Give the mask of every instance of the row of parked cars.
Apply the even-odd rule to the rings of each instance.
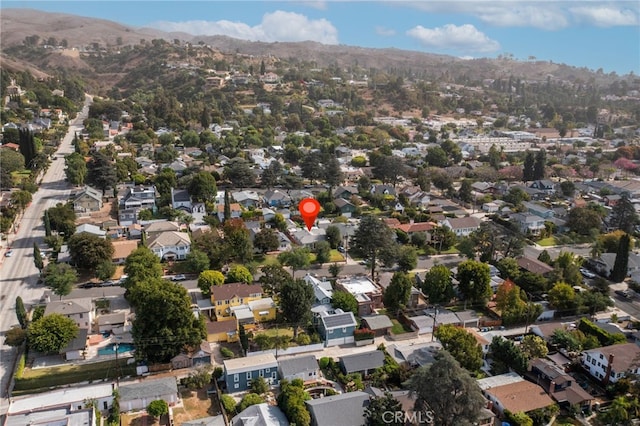
[[[123,285],[128,277],[127,275],[122,275],[119,280],[110,280],[99,282],[90,281],[79,285],[79,288],[87,289],[88,288],[104,287],[119,286]],[[175,282],[184,281],[188,278],[183,274],[178,274],[170,277],[169,276],[170,280]]]

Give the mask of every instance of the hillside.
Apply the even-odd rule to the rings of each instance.
[[[194,43],[205,43],[220,53],[275,57],[293,64],[300,63],[312,64],[316,67],[336,66],[342,68],[357,66],[365,70],[373,68],[379,70],[409,77],[416,75],[421,78],[470,81],[479,81],[486,78],[507,78],[511,76],[527,80],[544,80],[549,76],[555,79],[573,81],[577,80],[592,81],[598,85],[608,85],[619,77],[546,61],[527,62],[508,59],[485,59],[465,60],[450,56],[388,48],[384,49],[366,48],[342,45],[324,45],[316,42],[276,43],[253,42],[235,39],[224,36],[194,36],[182,33],[169,33],[147,28],[135,28],[105,20],[58,13],[50,13],[29,9],[3,9],[0,18],[0,37],[2,50],[6,53],[7,48],[23,45],[26,37],[37,35],[41,41],[54,37],[58,42],[65,39],[69,49],[53,53],[49,52],[45,56],[24,58],[44,70],[61,68],[82,71],[86,76],[101,72],[82,57],[71,53],[72,48],[90,46],[96,43],[102,47],[137,45],[143,40],[163,39],[172,42],[177,39]]]

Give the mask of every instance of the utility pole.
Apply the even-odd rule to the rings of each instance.
[[[119,380],[121,373],[121,371],[119,362],[118,358],[119,346],[118,342],[117,344],[116,342],[114,347],[116,352],[116,366],[117,370],[116,383],[116,388],[119,389]]]

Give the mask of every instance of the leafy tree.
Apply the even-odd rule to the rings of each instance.
[[[161,278],[163,274],[163,270],[159,259],[151,250],[143,246],[139,247],[130,254],[125,261],[124,273],[128,276],[126,286],[128,288],[132,285],[150,280],[157,280]]]
[[[326,228],[326,237],[332,249],[337,249],[341,245],[342,239],[341,233],[339,228],[335,225],[331,225]]]
[[[377,261],[384,253],[395,249],[396,245],[392,230],[380,219],[374,216],[366,216],[361,219],[359,227],[355,232],[351,240],[350,245],[351,251],[355,256],[365,258],[371,265],[371,276],[375,278],[375,270]]]
[[[67,181],[73,185],[80,186],[84,185],[88,175],[88,171],[87,164],[84,157],[78,152],[73,153],[65,157],[65,169],[66,177]]]
[[[243,351],[243,356],[247,351],[249,347],[249,339],[244,326],[243,324],[239,324],[239,338],[241,346]]]
[[[2,152],[2,156],[0,156],[0,170],[6,171],[9,174],[19,171],[24,170],[25,166],[25,157],[19,152],[14,151],[9,149],[7,149]]]
[[[592,315],[596,313],[601,311],[605,311],[608,307],[613,306],[613,303],[608,295],[608,284],[607,282],[606,294],[593,287],[588,291],[578,294],[579,303],[583,308],[583,310]]]
[[[310,253],[308,248],[304,247],[295,247],[288,251],[279,254],[277,259],[282,265],[290,267],[292,271],[291,275],[295,278],[295,271],[298,270],[307,268],[310,264],[310,259],[309,257]]]
[[[341,266],[334,262],[330,266],[329,264],[328,271],[333,279],[337,278],[340,273],[341,269],[342,271],[342,266]]]
[[[429,366],[424,366],[417,369],[404,386],[410,390],[410,395],[416,396],[415,411],[430,412],[433,416],[433,423],[442,426],[454,426],[474,424],[485,405],[485,400],[475,381],[447,351],[441,351],[436,356],[435,362]]]
[[[384,426],[388,425],[397,426],[402,426],[405,424],[404,419],[396,419],[395,414],[402,412],[402,404],[393,397],[390,392],[385,392],[384,396],[379,396],[370,400],[369,404],[365,410],[366,426]],[[394,416],[388,414],[393,412]]]
[[[236,412],[236,403],[233,397],[232,397],[228,394],[224,394],[220,396],[220,401],[224,409],[224,410],[229,417],[232,417]]]
[[[135,355],[138,360],[145,360],[151,363],[163,363],[167,362],[186,348],[195,348],[206,336],[206,332],[203,317],[196,318],[191,311],[191,300],[185,288],[161,279],[152,279],[142,282],[137,282],[129,290],[131,300],[136,312],[136,317],[133,324],[132,333],[136,348]],[[164,309],[157,309],[162,305]]]
[[[523,168],[523,181],[530,181],[535,180],[535,154],[528,150],[525,152],[525,156]]]
[[[110,239],[105,239],[93,234],[83,232],[69,237],[68,245],[70,254],[74,264],[88,270],[93,270],[106,259],[111,259],[114,252],[114,249]]]
[[[4,344],[13,347],[18,347],[22,345],[26,341],[27,337],[27,332],[25,329],[15,326],[17,327],[13,327],[6,331],[5,336]]]
[[[267,168],[263,170],[263,172],[260,177],[260,179],[262,186],[268,189],[271,189],[279,184],[281,178],[283,173],[282,166],[279,161],[272,161]]]
[[[258,280],[266,294],[271,295],[269,296],[279,295],[281,287],[288,281],[292,279],[292,276],[280,265],[272,264],[263,266],[261,270],[262,274]]]
[[[217,269],[221,269],[224,263],[228,260],[226,250],[225,242],[219,235],[217,231],[206,231],[194,237],[193,240],[192,248],[205,252],[208,255],[210,263],[210,268]]]
[[[446,304],[454,297],[455,293],[452,282],[452,273],[445,265],[434,265],[426,274],[422,285],[422,289],[429,299],[429,302],[436,305],[441,304]]]
[[[15,302],[15,309],[17,318],[21,328],[26,329],[28,325],[28,316],[22,298],[19,296],[17,296]]]
[[[541,338],[537,336],[533,335],[526,335],[523,339],[520,345],[520,349],[521,349],[525,357],[529,360],[537,358],[543,358],[548,354],[548,349],[545,341]]]
[[[33,253],[34,263],[35,267],[40,271],[41,273],[44,267],[44,263],[41,254],[41,252],[36,242],[34,242],[33,245]]]
[[[45,230],[45,238],[50,237],[51,237],[52,234],[51,229],[51,224],[49,216],[48,210],[45,210],[43,217],[43,221]]]
[[[13,206],[17,208],[20,212],[24,211],[29,204],[30,204],[32,200],[32,196],[31,192],[23,190],[19,190],[11,193],[10,201]]]
[[[184,382],[190,390],[194,390],[201,389],[211,383],[212,379],[211,367],[207,365],[202,365],[197,367],[195,371],[190,372],[188,377],[184,379]]]
[[[210,260],[206,253],[196,249],[192,249],[186,256],[186,265],[189,271],[193,273],[200,273],[208,269],[210,265]]]
[[[628,234],[624,234],[620,239],[619,244],[614,263],[613,268],[610,275],[610,279],[614,282],[621,282],[627,277],[628,273],[628,267],[630,244],[630,238]]]
[[[255,175],[248,161],[237,156],[227,163],[224,168],[223,177],[234,184],[237,188],[243,188],[252,187],[255,183]]]
[[[155,400],[150,402],[146,409],[149,415],[155,418],[168,414],[169,408],[167,402],[161,399]]]
[[[333,188],[341,184],[344,180],[344,175],[341,169],[338,159],[332,156],[327,156],[323,162],[323,179],[329,187],[329,193],[331,193]]]
[[[256,377],[251,380],[250,388],[252,393],[254,393],[259,395],[266,394],[269,390],[269,386],[266,381],[263,377]]]
[[[384,291],[383,296],[383,302],[387,310],[392,313],[396,313],[407,305],[411,294],[412,282],[408,275],[403,272],[396,272],[392,277],[390,284]]]
[[[634,207],[626,193],[623,193],[617,203],[613,207],[608,221],[609,226],[623,231],[628,234],[633,234],[636,226],[640,221]]]
[[[244,283],[249,284],[253,282],[253,277],[249,270],[245,267],[241,265],[236,264],[231,267],[227,274],[226,279],[226,283]]]
[[[564,314],[574,312],[577,306],[577,299],[575,291],[569,284],[562,282],[558,282],[548,291],[548,300],[551,306],[556,309],[563,312]]]
[[[316,263],[320,264],[329,263],[331,256],[331,249],[330,244],[326,241],[319,241],[315,246],[316,260],[315,258]]]
[[[536,154],[533,169],[533,180],[540,180],[545,178],[546,156],[546,149],[540,149]]]
[[[225,281],[225,277],[221,272],[213,270],[205,270],[200,273],[198,279],[197,283],[198,287],[202,292],[205,295],[209,296],[211,292],[211,287],[223,285]]]
[[[409,272],[417,267],[418,256],[417,251],[415,247],[411,245],[407,245],[405,246],[401,246],[398,251],[398,260],[397,258],[398,269],[403,272]]]
[[[513,413],[506,409],[504,412],[505,419],[510,425],[517,426],[534,426],[534,422],[526,413],[522,412]]]
[[[44,353],[57,353],[63,348],[72,340],[77,337],[79,329],[75,322],[71,319],[59,314],[50,314],[39,319],[31,323],[28,328],[27,335],[29,346],[36,351]]]
[[[88,165],[88,171],[87,180],[101,190],[102,190],[103,196],[108,188],[114,187],[117,182],[117,175],[113,160],[103,153],[99,151],[95,151]]]
[[[244,222],[240,219],[233,219],[225,221],[223,228],[224,236],[224,252],[228,261],[229,260],[244,263],[251,261],[253,257],[253,245],[251,241],[249,232]]]
[[[526,373],[528,364],[525,355],[513,341],[505,339],[500,336],[495,336],[490,345],[490,351],[494,364],[495,373],[500,374],[507,371],[511,368],[521,375]]]
[[[313,287],[304,281],[299,279],[286,281],[282,286],[280,292],[280,308],[284,321],[292,325],[294,330],[294,340],[297,336],[298,330],[298,326],[304,326],[310,319],[310,310],[315,298]]]
[[[278,406],[282,409],[290,423],[301,426],[311,426],[311,419],[309,411],[306,408],[304,401],[311,399],[310,395],[304,390],[304,382],[299,379],[295,379],[290,382],[285,379],[280,382],[281,391],[277,399]]]
[[[210,172],[202,171],[194,175],[189,185],[188,190],[194,201],[199,202],[210,202],[215,199],[217,192],[216,180]]]
[[[472,185],[471,187],[472,183],[470,179],[464,179],[461,184],[460,188],[458,191],[458,198],[465,203],[469,203],[473,202]]]
[[[344,291],[337,290],[333,292],[331,302],[332,306],[337,309],[340,309],[344,312],[351,312],[357,316],[358,314],[358,303],[355,297],[351,293]]]
[[[45,285],[51,288],[54,294],[58,295],[60,299],[71,292],[73,284],[77,281],[78,277],[76,271],[70,265],[66,264],[49,263],[43,273]]]
[[[255,235],[253,243],[254,247],[258,249],[261,253],[265,253],[277,250],[280,244],[279,238],[277,232],[272,228],[263,228]]]
[[[312,182],[322,179],[324,175],[323,171],[321,154],[318,152],[312,151],[304,157],[302,162],[300,166],[301,167],[302,175],[304,178],[308,179]]]
[[[575,191],[575,184],[571,181],[566,180],[568,181],[562,181],[560,184],[560,189],[563,196],[567,197],[571,197],[574,195]]]
[[[464,329],[448,324],[436,326],[435,337],[440,341],[444,349],[448,351],[460,364],[464,368],[472,372],[479,370],[482,365],[482,349],[473,336]]]
[[[516,280],[520,275],[520,269],[516,259],[510,257],[506,257],[499,260],[496,264],[496,266],[500,272],[500,276],[506,279],[509,278],[509,279]]]
[[[110,260],[104,260],[98,264],[96,268],[96,277],[101,280],[108,280],[114,275],[116,271],[116,267],[114,263]]]
[[[459,282],[459,289],[464,297],[465,301],[470,301],[474,303],[478,302],[482,302],[486,300],[491,296],[490,277],[489,265],[473,260],[468,260],[458,264],[458,269],[457,278]]]
[[[439,168],[443,168],[447,166],[449,161],[447,154],[441,147],[436,146],[428,149],[426,155],[425,160],[430,166]]]
[[[543,250],[538,257],[538,260],[545,263],[549,265],[551,265],[553,262],[550,255],[547,250]]]
[[[597,211],[588,207],[577,207],[570,210],[567,219],[567,225],[571,231],[581,235],[590,235],[594,229],[599,231],[602,226],[602,218]]]
[[[385,183],[389,183],[395,186],[402,176],[406,175],[406,166],[401,158],[394,156],[384,156],[379,163],[375,165],[372,172],[375,178],[381,180]]]

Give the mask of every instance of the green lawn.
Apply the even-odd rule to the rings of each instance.
[[[393,334],[403,334],[405,333],[413,331],[407,327],[403,326],[398,320],[394,319],[392,319],[393,326],[391,330]]]
[[[330,258],[330,262],[343,262],[345,261],[344,257],[338,250],[334,249],[331,250]]]
[[[77,365],[64,365],[47,368],[29,369],[25,369],[23,376],[19,379],[16,378],[14,394],[27,393],[35,390],[42,389],[46,390],[50,387],[72,384],[87,381],[92,381],[106,379],[113,379],[117,377],[118,371],[115,360],[105,361],[105,362]],[[127,365],[127,359],[119,359],[121,377],[136,375],[136,364]]]
[[[556,245],[557,243],[556,239],[552,235],[552,237],[545,238],[537,242],[537,244],[539,244],[541,246],[547,247]]]
[[[12,173],[12,177],[16,185],[17,185],[21,184],[24,179],[28,179],[31,173],[29,170],[24,170],[22,171],[17,171]]]
[[[459,254],[459,250],[455,247],[452,247],[447,250],[441,252],[440,254]]]
[[[254,337],[260,334],[264,334],[270,337],[283,336],[287,335],[285,336],[293,337],[293,329],[291,328],[272,328],[264,330],[263,330],[256,332],[254,332]]]

